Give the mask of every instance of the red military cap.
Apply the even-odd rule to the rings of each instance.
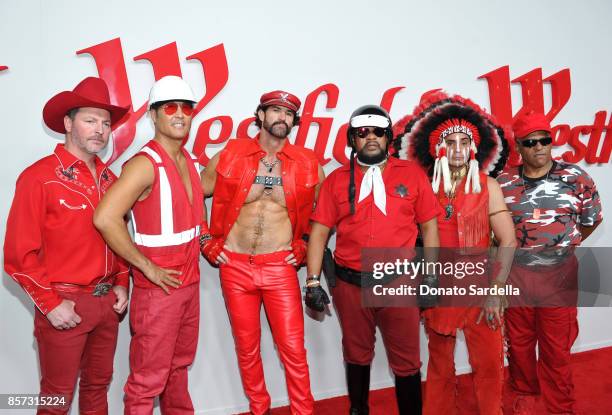
[[[545,131],[549,133],[551,132],[551,126],[544,114],[535,111],[531,111],[517,117],[513,123],[513,130],[516,138],[521,139],[535,131]]]
[[[265,107],[272,105],[276,105],[284,107],[289,109],[297,113],[301,105],[301,101],[294,95],[290,93],[280,90],[276,90],[263,94],[260,99],[260,106]]]

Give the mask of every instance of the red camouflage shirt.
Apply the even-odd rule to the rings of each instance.
[[[603,219],[601,201],[593,179],[580,167],[560,161],[554,161],[549,173],[539,178],[523,177],[522,166],[505,169],[497,178],[504,196],[506,204],[512,213],[516,231],[516,235],[520,248],[544,248],[578,246],[582,241],[579,226],[592,226]]]
[[[93,225],[93,214],[102,196],[117,178],[99,158],[95,158],[99,189],[86,164],[67,151],[62,144],[58,144],[52,154],[38,161],[23,171],[17,181],[13,202],[8,216],[4,246],[4,264],[6,272],[25,290],[42,313],[46,314],[60,304],[62,299],[52,288],[51,283],[63,283],[88,285],[102,278],[116,277],[115,284],[127,287],[129,282],[128,269],[111,250]]]

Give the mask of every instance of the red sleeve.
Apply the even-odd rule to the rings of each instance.
[[[128,263],[121,257],[117,256],[118,261],[119,269],[118,273],[116,274],[115,285],[123,286],[129,290],[129,275],[130,268]]]
[[[126,262],[123,258],[116,254],[114,254],[117,261],[118,266],[118,270],[115,276],[115,281],[114,285],[118,286],[122,286],[129,290],[130,264]],[[107,170],[109,174],[113,176],[114,182],[118,179],[116,175],[109,169]],[[127,221],[128,223],[127,216],[124,219],[127,228]],[[122,164],[122,168],[126,165],[129,160]],[[145,153],[137,153],[140,154],[147,154]]]
[[[416,222],[420,224],[428,221],[439,215],[441,209],[436,196],[433,191],[432,186],[426,174],[420,168],[414,168],[414,176],[416,181],[419,194],[416,202],[415,213]]]
[[[7,221],[4,245],[4,266],[6,271],[27,293],[41,312],[45,315],[59,305],[62,300],[52,289],[44,266],[41,260],[43,245],[42,237],[45,218],[46,205],[44,192],[42,183],[36,179],[35,172],[27,170],[18,178],[14,197]]]
[[[332,189],[334,181],[332,174],[323,181],[323,182],[319,191],[318,198],[315,210],[311,217],[312,221],[320,223],[332,229],[336,224],[339,214],[337,206],[337,202],[334,197],[333,189]]]

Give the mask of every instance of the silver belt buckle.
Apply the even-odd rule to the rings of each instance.
[[[95,287],[93,292],[92,295],[96,297],[99,297],[107,295],[110,290],[112,286],[112,284],[108,283],[98,283]]]

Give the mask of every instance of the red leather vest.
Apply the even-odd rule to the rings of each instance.
[[[213,198],[210,225],[211,236],[225,239],[239,215],[240,210],[244,203],[255,178],[260,159],[267,154],[261,148],[257,139],[236,139],[230,140],[222,152],[216,167],[217,176]],[[313,151],[292,145],[287,141],[281,151],[276,154],[281,161],[283,186],[289,218],[293,229],[293,240],[299,239],[308,231],[309,220],[313,210],[315,195],[315,187],[318,182],[318,161]]]
[[[463,190],[466,179],[460,184],[458,192],[453,203],[454,212],[449,220],[445,219],[445,212],[438,215],[438,227],[441,247],[456,248],[463,248],[473,256],[468,257],[475,261],[485,259],[490,243],[491,228],[488,215],[489,211],[488,207],[489,197],[487,182],[487,174],[480,173],[481,192],[466,195]],[[457,329],[463,327],[467,318],[476,318],[481,309],[472,307],[439,307],[426,310],[423,314],[427,322],[427,327],[440,334],[447,335],[455,335]],[[443,193],[438,195],[439,204],[444,208],[449,201]],[[438,260],[445,261],[452,260],[452,253],[451,258],[445,257],[444,251]],[[456,285],[461,286],[461,282],[455,282]],[[482,255],[473,255],[481,251]]]
[[[463,191],[465,180],[460,184],[456,197],[452,202],[454,212],[449,220],[445,219],[445,213],[444,209],[448,203],[448,199],[442,192],[438,194],[438,199],[443,211],[438,217],[438,227],[441,247],[476,248],[488,248],[490,244],[490,235],[491,231],[488,214],[489,212],[488,208],[489,196],[487,182],[487,174],[480,173],[481,193],[471,193],[467,195]]]
[[[154,166],[155,180],[150,194],[144,200],[136,202],[132,209],[132,221],[134,229],[134,241],[138,249],[155,264],[161,267],[180,270],[182,274],[178,277],[185,286],[199,281],[199,245],[198,241],[199,229],[203,216],[203,195],[195,156],[182,149],[187,162],[192,192],[192,203],[190,203],[178,170],[174,163],[160,144],[151,139],[136,155],[145,155]],[[146,288],[158,287],[151,283],[138,269],[133,269],[135,285]]]

